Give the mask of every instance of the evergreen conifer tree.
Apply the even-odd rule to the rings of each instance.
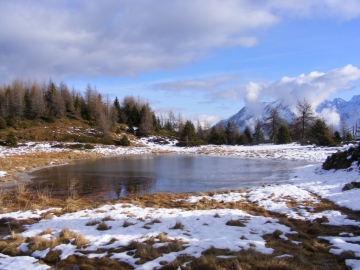
[[[292,141],[289,130],[288,129],[285,125],[281,125],[279,129],[276,137],[277,139],[277,143],[280,144],[284,144],[292,142]]]
[[[263,131],[262,130],[260,122],[258,121],[255,127],[255,130],[253,136],[254,141],[258,143],[263,141],[265,140]]]
[[[314,123],[312,127],[310,129],[310,135],[317,143],[317,144],[321,146],[325,146],[333,144],[334,142],[330,136],[326,125],[324,121],[320,119],[317,119]]]
[[[180,139],[181,141],[180,145],[188,146],[192,146],[197,145],[198,138],[197,137],[193,123],[190,121],[186,121],[186,122],[182,130]]]
[[[238,136],[237,144],[240,145],[244,145],[248,144],[248,141],[247,136],[246,136],[243,134],[242,134]]]
[[[253,142],[253,138],[249,127],[247,126],[246,125],[244,132],[244,134],[247,138],[248,143],[252,143]]]
[[[208,142],[211,144],[219,145],[223,143],[220,142],[222,142],[220,134],[217,129],[216,127],[212,127],[210,131]]]
[[[341,141],[341,136],[339,131],[335,131],[334,133],[334,137],[333,138],[336,143],[340,143]]]
[[[235,122],[231,121],[233,122],[228,122],[228,123],[225,130],[227,141],[227,143],[231,145],[235,145],[237,141],[238,137],[238,127]]]
[[[126,135],[123,135],[121,139],[120,140],[119,144],[123,146],[130,146],[130,141]]]

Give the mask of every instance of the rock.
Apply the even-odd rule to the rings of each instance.
[[[360,182],[357,182],[353,181],[353,182],[345,184],[345,185],[342,189],[342,191],[345,191],[350,190],[356,188],[360,188]]]

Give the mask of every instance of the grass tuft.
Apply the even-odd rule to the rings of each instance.
[[[83,236],[84,235],[78,234],[77,234],[73,242],[72,243],[72,244],[77,246],[77,248],[81,248],[86,246],[90,244],[90,241]]]
[[[228,221],[227,220],[226,225],[231,226],[245,227],[246,225],[240,220],[234,220],[232,219]]]
[[[179,221],[177,221],[174,226],[169,229],[175,230],[178,229],[183,230],[184,229],[184,225]]]
[[[68,190],[69,198],[72,199],[76,199],[78,196],[77,190],[78,186],[78,179],[74,178],[73,178],[69,180],[68,185]]]
[[[111,217],[111,216],[107,216],[103,218],[102,221],[113,221],[116,220]]]
[[[161,242],[169,242],[172,240],[167,237],[167,233],[165,232],[161,232],[157,237],[157,239]]]
[[[60,243],[55,239],[47,239],[42,237],[38,235],[37,235],[33,237],[32,237],[27,240],[28,244],[28,253],[30,254],[36,250],[42,251],[48,248],[50,248],[50,249],[58,245]]]
[[[158,250],[154,248],[150,245],[142,243],[135,241],[134,241],[129,245],[131,245],[135,246],[136,250],[134,258],[140,258],[139,260],[134,263],[139,264],[143,264],[148,261],[151,261],[161,256],[162,255]]]
[[[276,229],[273,233],[274,234],[272,234],[274,238],[281,238],[279,237],[284,234],[283,233],[281,230]]]
[[[96,229],[102,231],[106,230],[110,230],[111,228],[112,227],[108,225],[104,222],[101,222],[97,227]]]
[[[46,255],[44,259],[43,259],[45,263],[53,264],[59,261],[61,259],[59,258],[62,252],[61,250],[50,250]]]
[[[102,222],[98,221],[99,220],[91,220],[89,221],[84,225],[89,226],[94,226]]]
[[[123,224],[123,226],[124,228],[134,225],[134,223],[130,222],[126,220],[125,220]]]

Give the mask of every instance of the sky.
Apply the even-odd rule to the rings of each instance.
[[[261,102],[282,98],[290,106],[305,98],[315,107],[324,100],[339,97],[349,101],[353,95],[360,95],[360,1],[356,0],[183,0],[111,0],[97,1],[61,0],[45,1],[19,0],[15,1],[1,0],[0,5],[0,85],[9,83],[16,78],[27,80],[52,80],[58,83],[62,81],[83,93],[88,83],[95,86],[99,92],[112,98],[133,95],[147,101],[157,114],[167,115],[170,110],[190,120],[208,121],[213,124],[234,114],[246,105],[256,107]]]

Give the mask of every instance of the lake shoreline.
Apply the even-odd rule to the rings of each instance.
[[[35,193],[28,190],[4,200],[5,207],[12,201],[12,210],[0,215],[0,219],[12,220],[12,224],[25,224],[25,230],[18,231],[12,227],[14,231],[12,235],[2,240],[7,245],[14,245],[14,253],[10,256],[7,250],[0,251],[1,263],[13,263],[27,265],[29,269],[50,269],[48,265],[42,262],[55,255],[53,263],[60,267],[79,265],[85,260],[90,264],[103,263],[124,263],[131,269],[159,269],[164,266],[183,269],[189,267],[196,269],[196,265],[210,258],[208,254],[215,254],[211,259],[213,264],[220,265],[244,262],[250,253],[252,259],[247,262],[253,267],[270,264],[275,266],[284,265],[290,270],[296,264],[301,269],[314,269],[318,266],[332,266],[336,269],[346,269],[346,267],[360,267],[358,238],[360,234],[360,207],[357,202],[360,193],[360,189],[341,191],[344,184],[359,178],[359,166],[354,163],[348,170],[322,170],[321,162],[332,153],[349,147],[329,148],[305,147],[292,144],[279,146],[275,145],[248,147],[211,146],[185,149],[169,148],[176,154],[230,156],[244,158],[261,158],[295,160],[309,159],[317,164],[294,169],[286,183],[269,185],[243,190],[175,194],[161,193],[129,196],[118,200],[94,201],[69,195],[67,199],[52,199],[47,190]],[[155,146],[149,146],[145,148],[118,149],[114,148],[103,148],[97,151],[105,156],[112,154],[145,154],[169,150]],[[83,239],[85,244],[81,245],[71,239],[64,242],[60,237],[67,232],[72,234],[72,239]],[[37,239],[45,239],[50,247],[44,249],[32,244]],[[142,255],[141,250],[148,250],[157,255],[153,257]],[[9,230],[8,225],[4,223],[3,230]]]
[[[20,148],[9,148],[0,146],[0,171],[7,174],[0,178],[0,186],[10,182],[16,183],[15,173],[24,172],[37,168],[41,168],[50,166],[67,164],[77,160],[133,154],[182,154],[199,155],[222,156],[269,159],[304,160],[319,162],[323,162],[327,156],[339,150],[343,149],[343,147],[325,147],[303,146],[298,144],[278,145],[269,144],[267,145],[243,146],[222,146],[208,145],[196,147],[177,147],[174,145],[158,145],[150,142],[151,138],[147,140],[140,140],[135,144],[140,146],[122,147],[95,145],[94,150],[75,150],[54,148],[50,147],[58,142],[31,142],[23,144],[24,146]],[[298,151],[299,154],[293,153]]]

